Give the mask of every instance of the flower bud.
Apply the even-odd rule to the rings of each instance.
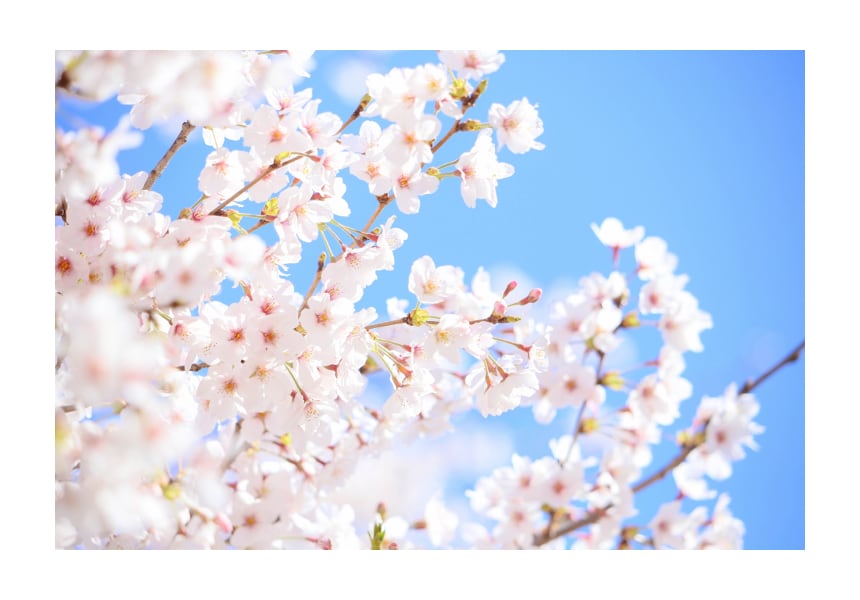
[[[261,212],[264,215],[272,217],[277,217],[279,213],[278,197],[271,197],[265,204]]]
[[[469,93],[467,84],[465,80],[461,78],[458,78],[453,81],[451,89],[451,97],[455,99],[461,99],[466,97]]]
[[[585,417],[580,422],[579,429],[579,433],[584,434],[589,434],[594,432],[599,429],[599,422],[596,418],[590,417]]]
[[[233,526],[228,516],[223,513],[217,513],[213,519],[215,523],[223,533],[228,534],[232,532]]]
[[[360,115],[367,107],[372,100],[372,96],[366,93],[361,99],[359,104],[354,113],[356,117]]]
[[[603,375],[598,383],[615,391],[622,391],[625,381],[617,371],[610,371]]]
[[[242,217],[237,211],[233,210],[226,211],[226,215],[230,220],[233,227],[234,228],[240,231],[244,231],[240,224]]]
[[[499,318],[496,322],[501,323],[515,323],[521,321],[523,317],[507,315],[509,316],[503,316]]]
[[[174,482],[170,482],[162,487],[162,492],[164,496],[167,500],[172,501],[178,499],[181,493],[181,488],[178,483]]]
[[[634,328],[640,326],[640,321],[637,313],[634,311],[627,314],[622,320],[621,327],[626,328]]]
[[[470,119],[461,124],[460,129],[464,131],[477,131],[486,127],[486,126],[478,120]]]
[[[542,290],[539,288],[533,288],[528,294],[523,304],[535,303],[539,301],[542,295]]]
[[[407,316],[405,321],[408,325],[415,326],[421,326],[425,324],[429,320],[430,316],[429,312],[424,309],[417,307],[410,312]]]

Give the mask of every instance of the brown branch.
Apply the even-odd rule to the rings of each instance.
[[[377,196],[378,204],[375,210],[362,230],[363,235],[369,233],[374,223],[385,208],[393,199],[391,192]],[[435,154],[456,132],[467,130],[467,123],[463,121],[462,115],[461,118],[456,120],[447,133],[437,142],[431,145],[431,152]],[[464,116],[467,110],[473,106],[486,87],[486,81],[483,81],[472,93],[461,101]],[[367,105],[360,104],[347,124],[344,125],[338,133],[344,129],[348,123],[352,122]],[[362,100],[363,104],[365,99],[370,100],[369,96],[365,96]],[[340,258],[342,254],[332,260],[333,262]],[[354,243],[349,247],[354,247]]]
[[[533,541],[533,546],[540,546],[560,537],[568,534],[574,531],[595,523],[605,516],[612,506],[611,504],[606,507],[597,509],[592,512],[587,516],[578,520],[569,522],[561,526],[554,531],[548,531],[534,536]]]
[[[635,485],[631,488],[634,493],[637,493],[643,489],[662,479],[678,466],[684,462],[694,449],[701,445],[702,441],[697,442],[693,442],[683,445],[679,454],[675,456],[672,460],[659,470],[644,480]]]
[[[771,376],[783,367],[800,359],[801,352],[805,349],[805,339],[789,354],[779,362],[755,380],[748,380],[740,390],[739,394],[749,393]]]
[[[631,488],[633,492],[637,493],[665,477],[686,460],[695,449],[704,443],[704,436],[698,436],[682,446],[680,452],[665,465],[657,471]],[[605,515],[609,507],[593,513],[587,517],[564,525],[553,531],[547,531],[534,537],[534,545],[539,546],[559,537],[566,535],[576,530],[594,523]],[[785,366],[798,360],[805,346],[805,341],[803,341],[785,357],[757,378],[746,382],[738,394],[750,393],[767,379]]]
[[[178,370],[183,371],[196,372],[205,369],[209,368],[210,366],[209,364],[204,362],[205,363],[196,363],[191,365],[186,370],[186,366],[180,366],[176,367]]]
[[[308,303],[321,279],[321,275],[325,266],[326,253],[322,253],[319,257],[316,273],[314,279],[305,296],[299,311],[299,315],[308,307]]]
[[[338,135],[344,131],[348,126],[356,120],[367,107],[367,106],[372,99],[369,94],[365,94],[362,98],[358,105],[351,115],[342,125],[336,133]]]
[[[704,443],[704,436],[692,440],[681,447],[681,451],[672,460],[659,470],[633,487],[633,492],[637,493],[668,475],[671,471],[685,461],[692,451]],[[763,382],[783,367],[798,360],[805,345],[804,340],[784,358],[756,379],[747,381],[738,394],[750,393]]]
[[[187,141],[190,134],[196,127],[186,120],[182,125],[180,132],[177,137],[157,164],[149,174],[143,186],[142,190],[151,190],[155,182],[162,173],[174,155]]]
[[[271,164],[264,169],[251,181],[213,209],[208,213],[211,215],[217,214],[240,196],[273,172],[278,169],[306,157],[303,155],[299,155],[282,162],[277,159]]]
[[[461,120],[457,120],[441,140],[431,147],[431,151],[435,154],[439,149],[443,145],[452,137],[454,133],[463,130],[463,125]]]
[[[375,221],[379,216],[387,205],[393,200],[392,196],[388,193],[376,197],[378,201],[377,207],[362,230],[363,235],[369,233]]]
[[[407,323],[408,321],[408,315],[402,318],[388,321],[379,323],[372,324],[365,327],[366,330],[390,326]]]
[[[261,220],[245,231],[247,235],[254,232],[261,228],[267,224],[274,221],[270,219],[261,219]]]

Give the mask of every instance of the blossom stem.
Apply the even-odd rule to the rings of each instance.
[[[446,168],[455,166],[457,164],[458,160],[454,160],[446,163],[442,164],[437,167],[436,168],[440,170]]]
[[[188,140],[189,135],[196,127],[186,120],[182,125],[180,132],[174,141],[163,156],[149,174],[142,188],[144,190],[151,190],[154,184],[167,166],[174,155]]]
[[[353,244],[358,244],[362,242],[361,237],[365,238],[370,239],[370,236],[356,229],[341,223],[334,219],[329,222],[338,227],[349,236],[353,240]]]
[[[345,249],[346,246],[337,234],[335,230],[331,226],[327,224],[323,224],[322,234],[323,233],[327,232],[334,237],[341,249]],[[330,255],[334,256],[330,250]],[[353,236],[353,240],[355,239]]]
[[[309,402],[309,397],[302,387],[289,364],[288,363],[284,363],[285,368],[292,380],[297,390],[302,397],[304,401]]]
[[[324,225],[319,228],[321,238],[326,248],[329,259],[330,260],[334,259],[334,254],[327,238],[326,233],[326,228]]]
[[[403,384],[397,380],[396,374],[392,366],[388,361],[390,360],[397,367],[397,371],[401,371],[401,369],[397,359],[388,348],[381,344],[376,343],[373,350],[379,358],[382,365],[384,366],[396,387],[399,387]]]
[[[412,347],[407,344],[393,340],[376,336],[376,342],[387,346],[394,346],[402,348],[408,352],[412,352]]]
[[[506,343],[518,349],[518,350],[525,351],[522,345],[512,340],[501,338],[496,336],[492,336],[492,338],[495,342]],[[486,319],[480,319],[482,320],[470,321],[470,324],[478,323],[479,322],[486,321]]]
[[[267,215],[246,213],[242,213],[237,211],[232,211],[231,213],[243,218],[251,218],[260,220],[264,220],[266,223],[272,219]]]

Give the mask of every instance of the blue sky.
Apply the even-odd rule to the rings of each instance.
[[[678,272],[690,275],[689,288],[713,317],[714,328],[703,333],[704,353],[687,355],[686,376],[695,386],[678,426],[687,424],[700,395],[718,395],[732,380],[740,384],[774,364],[805,337],[804,52],[507,52],[503,68],[490,76],[488,90],[473,113],[484,118],[491,102],[506,104],[524,96],[537,105],[544,124],[544,150],[517,156],[502,150],[499,159],[515,165],[516,175],[499,183],[499,206],[492,210],[482,201],[474,211],[463,205],[456,182],[444,181],[438,194],[423,201],[420,215],[399,215],[398,224],[409,232],[409,240],[397,255],[400,271],[384,275],[361,302],[381,307],[388,296],[407,297],[406,279],[411,261],[429,252],[438,264],[457,264],[470,276],[480,265],[494,272],[521,272],[547,291],[575,283],[581,275],[611,270],[610,253],[598,243],[589,226],[611,215],[665,239],[679,259]],[[731,511],[746,523],[746,548],[797,549],[805,547],[804,359],[778,373],[757,391],[765,433],[757,438],[761,449],[735,465],[733,478],[711,486],[732,496]],[[434,53],[319,53],[310,86],[323,101],[321,109],[347,116],[363,89],[343,98],[343,74],[436,61]],[[565,432],[563,418],[549,428],[530,427],[531,413],[526,409],[495,420],[463,423],[471,431],[479,425],[510,437],[513,449],[536,458],[547,451],[546,440]],[[196,198],[196,175],[208,150],[199,143],[182,149],[155,188],[168,198]],[[149,170],[176,134],[153,135],[148,146],[120,154],[122,171]],[[69,112],[111,129],[123,107],[90,108],[76,105],[58,113],[61,124]],[[643,523],[651,518],[657,503],[672,498],[672,480],[645,493],[639,505]],[[296,288],[303,289],[311,278],[294,269]],[[362,216],[359,197],[352,210]]]

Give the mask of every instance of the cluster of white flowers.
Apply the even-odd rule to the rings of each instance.
[[[542,297],[539,289],[516,294],[514,281],[497,293],[482,269],[468,283],[462,270],[424,256],[411,265],[407,300],[391,298],[383,322],[374,308],[356,308],[367,287],[395,264],[395,252],[408,238],[391,217],[374,227],[381,212],[393,202],[402,213],[417,213],[421,197],[437,191],[445,177],[457,178],[467,207],[482,199],[497,207],[497,182],[515,171],[495,153],[539,150],[543,124],[528,99],[490,106],[486,122],[469,118],[486,85],[480,78],[499,69],[505,58],[497,52],[439,52],[440,62],[367,77],[367,94],[350,119],[323,111],[309,89],[294,90],[308,56],[292,53],[58,52],[57,88],[97,100],[116,95],[132,107],[130,119],[111,133],[90,129],[56,133],[56,292],[56,543],[58,547],[241,548],[304,548],[415,547],[411,533],[423,530],[432,546],[451,545],[458,519],[435,495],[418,524],[381,510],[373,523],[359,523],[351,505],[336,502],[334,494],[359,462],[401,441],[448,431],[454,414],[475,409],[485,418],[530,405],[537,421],[547,424],[561,409],[579,411],[578,431],[552,443],[553,456],[534,460],[514,455],[513,464],[480,481],[470,496],[474,512],[498,523],[492,531],[477,523],[464,524],[460,538],[477,547],[565,545],[559,530],[577,518],[601,512],[577,546],[605,547],[622,534],[623,519],[634,514],[633,487],[664,428],[676,422],[679,403],[692,395],[681,354],[703,349],[698,334],[711,326],[662,241],[610,218],[594,231],[615,252],[634,245],[641,282],[637,310],[625,312],[632,294],[621,272],[585,277],[577,291],[554,303],[548,323],[536,322],[529,310]],[[153,175],[120,173],[115,154],[140,142],[138,130],[172,118],[203,129],[211,151],[196,176],[201,197],[173,219],[161,212],[163,196],[151,190]],[[760,428],[752,420],[758,407],[750,395],[705,399],[697,419],[705,437],[691,453],[682,490],[692,498],[703,475],[722,479]],[[652,545],[682,547],[739,545],[740,532],[721,499],[709,529],[698,511],[683,520],[675,505],[660,511],[653,524]],[[627,332],[643,326],[638,316],[652,315],[665,344],[646,375],[632,382],[603,365]],[[321,237],[327,250],[318,260],[317,277],[306,294],[296,290],[287,270]],[[349,193],[375,197],[378,210],[361,230],[341,222],[352,215],[344,170],[368,185]],[[385,403],[375,408],[366,401],[368,375],[387,372],[391,387]],[[608,432],[614,444],[599,457],[588,457],[579,445],[598,431]],[[473,135],[472,148],[445,163],[437,159],[453,135]],[[243,296],[230,304],[218,299],[225,280],[242,287]],[[610,410],[607,395],[621,389],[627,399]],[[253,232],[270,224],[275,236],[268,243]],[[257,206],[257,216],[236,212],[243,201]],[[358,117],[357,133],[345,133]]]
[[[548,365],[536,369],[538,391],[521,403],[532,405],[535,419],[543,424],[553,420],[558,411],[571,408],[579,414],[575,434],[550,443],[554,455],[533,461],[514,456],[513,467],[518,484],[511,487],[511,469],[498,469],[490,478],[481,479],[471,496],[474,511],[497,523],[491,532],[482,531],[480,538],[485,545],[520,548],[546,544],[561,529],[591,515],[601,515],[599,523],[574,543],[574,547],[613,548],[625,534],[623,521],[638,514],[633,499],[643,469],[653,462],[652,448],[663,440],[665,427],[673,425],[680,416],[679,404],[692,395],[692,385],[683,377],[685,352],[703,350],[699,337],[703,330],[711,327],[710,315],[698,309],[697,300],[684,288],[688,277],[674,274],[678,258],[667,252],[664,240],[645,236],[643,227],[626,230],[618,220],[610,217],[599,226],[591,225],[599,240],[612,250],[616,265],[621,249],[633,247],[636,259],[635,277],[642,283],[638,293],[630,289],[627,278],[617,270],[606,276],[595,273],[581,279],[577,289],[555,304],[546,325],[523,320],[513,328],[524,344],[539,330]],[[737,397],[731,386],[721,398],[703,398],[693,430],[683,433],[692,445],[695,434],[705,437],[694,444],[687,461],[674,470],[680,492],[692,499],[710,498],[703,476],[724,480],[731,472],[730,461],[743,458],[742,445],[753,447],[752,436],[763,431],[752,419],[759,408],[750,394]],[[663,344],[656,358],[638,366],[636,379],[605,366],[623,342],[623,338],[650,325],[661,333]],[[687,528],[683,543],[652,526],[654,539],[634,538],[654,546],[691,547],[720,545],[703,540],[703,517]],[[680,503],[664,506],[657,518],[678,518]],[[629,307],[631,299],[638,299],[638,307]],[[681,526],[673,521],[669,531]],[[582,469],[593,469],[586,478]],[[650,323],[643,318],[654,315]]]

